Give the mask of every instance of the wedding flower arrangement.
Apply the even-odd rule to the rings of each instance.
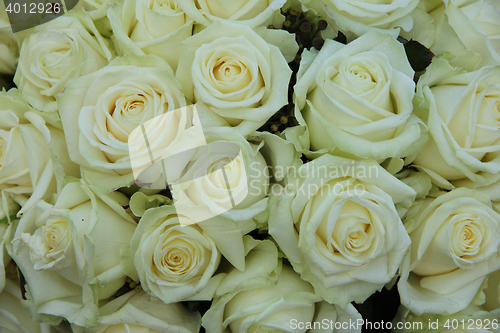
[[[12,12],[22,7],[6,1],[0,16],[0,216],[0,332],[148,333],[262,333],[369,332],[377,330],[404,332],[500,332],[500,1],[494,0],[83,0],[63,13],[36,22],[37,26],[21,31],[11,30]]]

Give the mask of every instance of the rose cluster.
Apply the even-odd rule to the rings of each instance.
[[[500,308],[500,2],[492,0],[83,0],[65,14],[29,30],[13,33],[9,26],[8,8],[0,8],[0,227],[0,326],[8,332],[153,333],[361,332],[364,327],[351,324],[373,319],[373,302],[363,303],[375,295],[397,294],[400,300],[383,319],[404,324],[408,332],[453,330],[444,323],[473,321],[476,330],[499,332]],[[441,325],[426,325],[437,319]]]

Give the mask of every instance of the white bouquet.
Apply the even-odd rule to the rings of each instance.
[[[6,0],[0,19],[0,332],[118,333],[266,333],[371,332],[377,330],[401,332],[500,332],[500,2],[493,0],[84,0],[74,3],[26,3]]]

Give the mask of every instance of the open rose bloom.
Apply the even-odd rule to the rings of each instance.
[[[40,3],[0,3],[0,331],[8,333],[236,333],[493,332],[500,333],[500,0],[82,0],[77,3],[63,2],[58,14],[57,4]],[[34,21],[38,25],[26,30],[16,31]]]

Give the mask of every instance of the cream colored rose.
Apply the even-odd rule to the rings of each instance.
[[[20,97],[17,91],[11,90],[9,93],[1,92],[0,97],[2,104],[0,114],[2,121],[0,125],[0,190],[2,194],[2,206],[0,210],[0,219],[10,219],[10,216],[16,214],[20,207],[27,201],[33,190],[28,162],[28,158],[22,136],[20,122],[22,122],[26,130],[33,130],[29,123],[24,117],[24,112],[28,111],[29,107]],[[46,164],[50,158],[47,150],[42,156],[41,164]],[[43,139],[42,133],[38,133],[38,139]]]
[[[481,56],[481,61],[478,66],[478,69],[484,66],[496,66],[500,65],[500,42],[498,38],[500,31],[500,6],[497,1],[483,0],[470,1],[460,0],[450,0],[447,4],[445,11],[448,17],[450,25],[467,48]]]
[[[448,180],[470,179],[478,185],[485,185],[492,182],[491,178],[500,173],[500,96],[499,92],[500,84],[500,67],[485,67],[475,72],[463,73],[459,70],[450,66],[445,59],[436,59],[419,81],[418,88],[418,96],[424,101],[420,104],[423,109],[422,118],[426,121],[432,138],[413,160],[413,164],[418,166],[429,173],[440,186],[452,189]]]
[[[304,281],[300,277],[291,267],[283,265],[276,284],[271,286],[263,285],[245,289],[237,287],[231,292],[215,299],[210,309],[203,317],[202,321],[205,328],[212,332],[231,332],[235,333],[256,332],[296,332],[300,333],[311,332],[308,328],[312,328],[315,322],[324,323],[326,320],[331,328],[322,327],[322,332],[334,332],[335,324],[340,325],[344,322],[355,321],[362,318],[351,304],[345,310],[337,305],[329,304],[314,294],[314,290],[310,284]],[[360,329],[354,332],[361,332],[361,327]],[[221,287],[225,285],[223,280]]]
[[[40,26],[24,40],[20,51],[19,62],[14,81],[26,100],[37,110],[53,112],[57,110],[56,96],[63,90],[66,84],[70,79],[91,73],[106,65],[111,58],[111,54],[107,46],[107,42],[103,39],[86,13],[81,10],[77,10]]]
[[[141,181],[136,183],[146,189],[164,189],[168,186],[174,200],[158,195],[149,197],[140,193],[133,196],[131,207],[134,214],[141,216],[146,209],[168,203],[174,205],[182,225],[201,222],[219,215],[235,222],[252,225],[254,219],[259,223],[267,223],[264,212],[267,208],[270,176],[269,169],[274,171],[273,177],[277,182],[284,178],[283,170],[300,162],[300,156],[295,150],[293,145],[274,135],[263,133],[253,135],[248,141],[236,130],[226,127],[217,128],[209,127],[203,131],[201,126],[194,126],[183,132],[189,135],[190,140],[177,142],[164,151],[158,148],[164,147],[165,140],[160,136],[155,136],[156,129],[163,126],[163,120],[144,124],[144,131],[134,131],[129,139],[129,148],[131,152],[131,161],[136,179]],[[189,107],[167,113],[161,117],[179,113],[179,117],[192,118],[187,114],[197,109]],[[145,142],[144,137],[149,137],[149,142]],[[196,116],[191,121],[198,122]],[[148,163],[154,159],[154,164]]]
[[[452,21],[446,8],[450,1],[442,1],[430,0],[428,1],[421,1],[417,7],[411,14],[414,21],[413,28],[409,31],[401,31],[400,36],[408,40],[412,39],[417,41],[428,48],[437,56],[443,57],[450,61],[451,66],[464,68],[465,70],[474,71],[481,60],[481,55],[472,51],[465,46],[461,39],[466,39],[473,35],[472,29],[467,31],[467,36],[457,33],[450,24]],[[468,18],[462,15],[459,25],[467,25]]]
[[[308,150],[352,155],[364,158],[382,159],[403,156],[419,148],[418,142],[425,127],[413,113],[412,101],[414,93],[413,71],[409,64],[402,45],[388,35],[374,31],[346,45],[328,40],[317,55],[311,52],[303,55],[295,89],[295,114],[301,125],[306,126],[286,130],[285,134],[295,142],[300,142],[299,150],[309,155]]]
[[[463,68],[468,71],[473,71],[485,66],[496,66],[500,64],[499,46],[498,41],[500,13],[499,5],[496,1],[482,0],[467,1],[463,0],[448,0],[446,1],[423,1],[412,14],[414,25],[411,31],[400,33],[404,38],[416,40],[428,47],[435,55],[439,55],[449,60],[452,66]]]
[[[61,326],[57,327],[57,328],[46,323],[43,323],[32,321],[31,316],[29,311],[23,307],[21,291],[19,287],[19,281],[15,281],[8,279],[4,291],[0,293],[0,327],[2,328],[2,332],[9,333],[70,333],[71,329],[65,329]]]
[[[128,198],[117,192],[107,195],[92,191],[90,188],[77,182],[71,182],[64,187],[54,206],[42,201],[25,213],[13,228],[15,233],[10,234],[6,240],[7,248],[26,280],[29,299],[27,303],[33,314],[39,316],[48,315],[62,317],[79,326],[96,325],[98,312],[98,301],[112,296],[125,283],[125,276],[120,265],[120,249],[129,244],[137,224],[126,213],[122,206],[128,204]]]
[[[131,242],[130,249],[121,254],[125,257],[122,261],[127,275],[140,282],[143,289],[150,294],[159,298],[165,303],[170,303],[189,300],[210,300],[224,274],[215,274],[221,258],[221,249],[229,261],[240,267],[244,267],[243,234],[233,222],[218,217],[214,220],[205,222],[207,226],[206,231],[197,224],[182,226],[173,206],[164,206],[147,210],[141,219]],[[219,243],[224,242],[219,250],[211,236]]]
[[[131,56],[114,59],[107,67],[88,75],[70,81],[65,90],[57,99],[71,159],[83,167],[83,175],[86,180],[103,191],[109,191],[124,186],[129,186],[135,181],[129,154],[129,135],[137,128],[147,123],[152,128],[156,128],[154,135],[157,140],[155,148],[161,151],[168,148],[171,143],[177,140],[180,148],[182,145],[178,138],[184,130],[192,126],[187,118],[177,118],[175,114],[165,117],[157,117],[186,105],[184,97],[167,63],[159,57],[150,55],[139,57]],[[132,149],[144,149],[143,153],[136,151],[135,156],[148,156],[148,147],[139,144]],[[164,126],[156,127],[154,119],[164,122]],[[143,163],[153,162],[146,158]]]
[[[221,216],[217,216],[200,222],[196,224],[202,229],[204,234],[211,238],[220,252],[233,266],[240,270],[244,270],[245,265],[244,254],[244,250],[242,238],[243,236],[257,227],[254,220],[236,221]],[[138,191],[131,196],[130,203],[131,210],[135,216],[140,217],[144,216],[147,210],[163,206],[172,204],[172,200],[160,194],[147,195],[140,191]],[[129,276],[135,276],[137,273],[133,267],[132,256],[127,253],[124,256],[129,264],[124,265],[131,269]],[[179,219],[180,225],[188,225],[195,223],[189,220],[188,223],[182,224],[183,220]],[[176,216],[180,217],[179,210],[175,207]],[[189,219],[187,216],[181,216],[185,220]],[[158,210],[158,214],[162,214],[163,210]]]
[[[56,126],[60,126],[57,120],[47,117],[47,121],[31,109],[21,96],[18,90],[12,89],[7,92],[0,92],[0,117],[2,121],[0,125],[0,189],[2,197],[2,204],[0,210],[0,219],[8,220],[15,215],[21,206],[23,207],[19,213],[23,213],[35,204],[39,199],[50,200],[53,194],[58,194],[64,175],[78,177],[80,169],[69,160],[63,132]]]
[[[56,266],[65,257],[64,255],[68,250],[70,243],[69,225],[66,219],[62,217],[50,217],[42,227],[37,229],[33,235],[28,234],[26,233],[21,235],[21,241],[29,246],[30,250],[30,258],[34,266],[33,266],[35,270],[46,269],[51,269]]]
[[[119,2],[109,9],[107,14],[112,28],[114,41],[119,55],[135,54],[140,56],[146,54],[154,54],[161,57],[167,61],[174,70],[178,67],[180,43],[184,40],[192,35],[193,25],[192,21],[184,12],[176,0],[124,0]],[[134,12],[134,16],[129,14]]]
[[[200,313],[188,311],[182,303],[168,304],[151,300],[151,297],[143,291],[139,292],[132,291],[115,299],[100,308],[100,313],[97,325],[89,328],[81,329],[81,333],[156,333],[167,332],[180,333],[198,333],[200,326]],[[73,333],[80,333],[80,330],[74,328]]]
[[[243,223],[237,223],[219,216],[197,224],[182,226],[173,206],[164,206],[157,208],[150,208],[142,216],[129,248],[122,251],[122,264],[126,273],[136,281],[140,281],[142,288],[150,294],[157,297],[166,303],[190,300],[211,300],[219,284],[225,273],[215,273],[219,267],[219,262],[222,254],[230,264],[240,271],[244,271],[247,264],[245,257],[247,252],[244,243],[243,236],[255,228],[255,224]],[[134,202],[137,198],[136,194],[131,201],[131,205],[138,206]]]
[[[412,241],[411,251],[402,264],[400,281],[398,285],[402,304],[418,315],[424,313],[449,314],[465,309],[474,298],[486,276],[492,272],[500,269],[500,215],[491,208],[491,201],[486,195],[474,190],[460,188],[434,198],[419,199],[414,204],[416,212],[404,221]]]
[[[238,132],[229,128],[205,129],[205,136],[209,145],[200,148],[194,153],[179,180],[178,184],[173,185],[172,192],[175,206],[179,215],[184,215],[195,222],[199,222],[220,214],[224,217],[236,221],[248,221],[266,209],[268,200],[269,178],[268,165],[260,151],[264,142],[259,145],[250,143]]]
[[[298,168],[296,179],[290,176],[286,187],[280,191],[272,190],[269,232],[301,277],[312,284],[317,295],[329,302],[344,306],[353,301],[362,302],[392,279],[410,243],[409,238],[398,215],[394,204],[415,196],[415,191],[388,173],[373,161],[353,161],[329,155],[325,155]]]
[[[216,21],[220,21],[233,22],[249,26],[252,28],[259,26],[266,26],[276,22],[284,22],[277,17],[280,16],[279,9],[285,4],[286,0],[236,0],[232,1],[222,0],[184,0],[179,2],[179,5],[186,13],[189,16],[198,23],[207,26]]]
[[[176,75],[188,100],[194,103],[202,104],[199,109],[204,110],[208,119],[215,117],[220,119],[227,125],[236,127],[243,135],[247,135],[259,128],[276,112],[287,103],[287,95],[288,85],[291,73],[286,60],[279,48],[267,42],[253,30],[248,27],[230,23],[215,22],[206,29],[183,42],[181,49],[181,57]],[[294,54],[297,46],[292,35],[284,31],[270,30],[266,32],[261,30],[265,34],[284,45]]]
[[[316,10],[319,14],[326,18],[330,23],[338,29],[345,32],[351,32],[359,36],[375,29],[392,35],[393,37],[397,37],[401,28],[408,31],[413,27],[413,21],[410,15],[419,2],[414,0],[374,0],[370,1],[356,0],[300,0],[306,7]]]

